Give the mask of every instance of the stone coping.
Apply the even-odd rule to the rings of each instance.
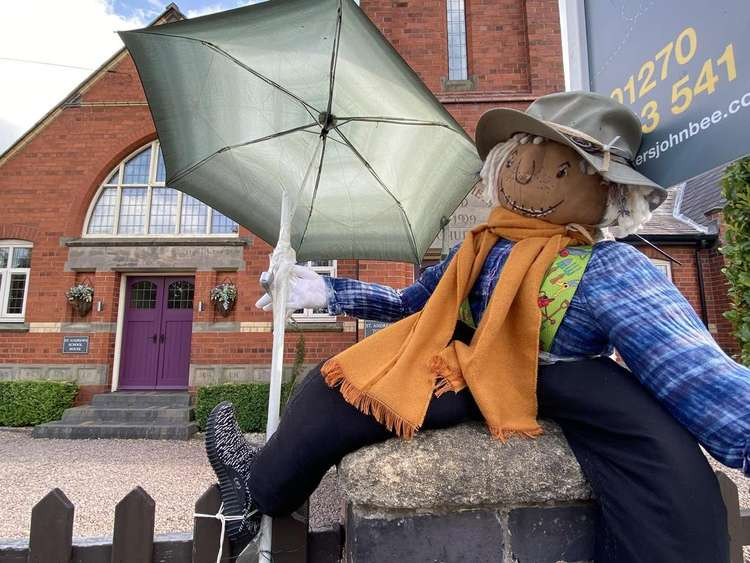
[[[466,423],[447,429],[418,432],[411,441],[393,439],[361,449],[344,457],[338,469],[339,486],[350,505],[377,511],[395,512],[404,511],[446,512],[469,508],[554,503],[583,502],[592,498],[592,492],[560,428],[551,421],[540,421],[545,433],[537,439],[512,438],[505,444],[492,438],[481,423]]]

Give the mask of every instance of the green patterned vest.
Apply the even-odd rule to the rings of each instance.
[[[541,310],[540,350],[549,352],[556,333],[564,317],[582,278],[592,254],[592,246],[576,246],[562,249],[546,273],[541,286],[538,299],[538,305]],[[459,320],[476,329],[468,298],[462,304],[459,311]]]

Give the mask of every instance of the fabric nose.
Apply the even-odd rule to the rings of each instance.
[[[521,158],[516,169],[515,178],[516,181],[521,184],[528,184],[534,175],[535,167],[535,160],[532,156],[531,158]]]

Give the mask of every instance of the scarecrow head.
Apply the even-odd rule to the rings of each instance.
[[[477,126],[476,141],[480,157],[485,161],[481,173],[485,198],[495,206],[499,205],[520,215],[537,218],[556,224],[575,224],[599,227],[614,227],[617,236],[624,236],[633,232],[650,217],[650,213],[666,198],[666,190],[633,169],[631,162],[641,142],[641,124],[637,116],[622,104],[602,95],[580,92],[566,92],[539,97],[525,112],[502,108],[490,110],[481,117]]]

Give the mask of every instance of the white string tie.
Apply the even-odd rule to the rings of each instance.
[[[216,563],[220,563],[222,558],[223,550],[223,546],[226,527],[226,522],[240,521],[254,514],[258,511],[257,509],[247,515],[232,515],[228,516],[223,514],[223,510],[224,504],[222,503],[219,508],[218,512],[215,514],[208,514],[194,513],[194,518],[210,518],[219,520],[221,523],[221,533],[219,539],[219,546],[217,556]]]

